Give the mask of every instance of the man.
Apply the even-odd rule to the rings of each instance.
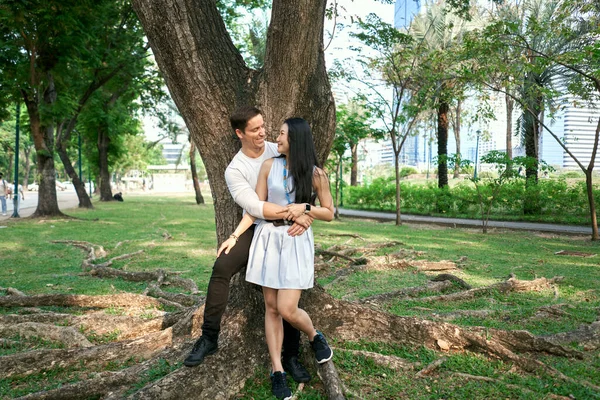
[[[279,156],[276,144],[265,141],[266,136],[263,117],[260,110],[254,107],[240,107],[230,117],[231,125],[242,146],[225,171],[225,178],[230,192],[235,202],[253,216],[263,219],[281,219],[281,215],[267,206],[263,208],[266,203],[259,200],[255,190],[260,168],[264,160]],[[228,254],[222,253],[215,262],[209,283],[205,305],[204,320],[202,327],[202,335],[195,344],[191,352],[184,361],[184,365],[191,367],[201,364],[205,357],[218,351],[218,337],[220,330],[221,319],[228,301],[230,278],[247,265],[249,249],[253,238],[254,226],[239,237],[237,244]],[[298,360],[300,332],[284,320],[283,362],[283,366],[296,382],[308,382],[311,377]],[[288,231],[290,235],[295,236],[303,233],[312,223],[312,218],[305,215],[295,218],[295,222]]]
[[[10,187],[9,183],[4,180],[3,175],[4,174],[0,173],[0,199],[2,215],[5,216],[7,215],[7,204],[6,199],[11,193]]]

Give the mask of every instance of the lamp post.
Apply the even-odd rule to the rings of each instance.
[[[16,132],[15,155],[15,161],[14,184],[13,209],[12,218],[20,218],[18,211],[19,194],[18,187],[18,180],[19,158],[19,132],[20,110],[20,103],[16,103]]]
[[[477,179],[478,160],[478,156],[479,142],[481,130],[477,130],[476,133],[477,134],[476,139],[476,148],[475,161],[474,174],[473,178],[474,180]]]

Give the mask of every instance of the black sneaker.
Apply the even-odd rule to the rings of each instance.
[[[278,371],[278,372],[271,373],[270,377],[272,382],[272,394],[278,399],[289,400],[292,398],[292,394],[287,384],[286,377],[286,373]]]
[[[202,335],[196,342],[193,347],[192,350],[185,360],[183,364],[188,367],[193,367],[201,364],[206,356],[214,354],[218,349],[218,344],[207,338]]]
[[[329,346],[324,336],[321,332],[317,331],[317,335],[314,337],[312,342],[310,342],[311,347],[315,354],[316,360],[320,364],[330,361],[333,355],[333,352]]]
[[[303,365],[299,362],[298,357],[294,356],[283,358],[282,364],[285,371],[290,374],[293,379],[298,383],[305,383],[310,381],[311,377],[310,375]]]

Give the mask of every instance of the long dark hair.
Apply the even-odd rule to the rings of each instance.
[[[312,133],[309,125],[307,121],[301,118],[290,118],[283,122],[288,125],[289,156],[287,162],[290,175],[293,179],[293,190],[295,193],[295,203],[314,203],[316,197],[313,193],[313,175],[314,167],[318,166]]]

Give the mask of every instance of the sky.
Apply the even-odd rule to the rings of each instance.
[[[336,22],[346,25],[350,25],[351,21],[351,16],[365,17],[370,13],[376,13],[383,21],[393,24],[394,8],[394,4],[382,4],[381,2],[373,0],[337,0],[339,12]],[[331,34],[334,23],[330,20],[325,20],[324,45],[327,47],[325,56],[328,69],[336,59],[344,59],[352,56],[353,52],[347,48],[351,45],[359,46],[360,42],[355,39],[351,38],[348,34],[351,29],[349,26],[341,30],[336,29],[334,33],[333,39],[331,39]],[[156,126],[156,119],[147,116],[143,121],[144,130],[148,140],[158,140],[160,132]],[[329,0],[330,3],[335,0]]]

